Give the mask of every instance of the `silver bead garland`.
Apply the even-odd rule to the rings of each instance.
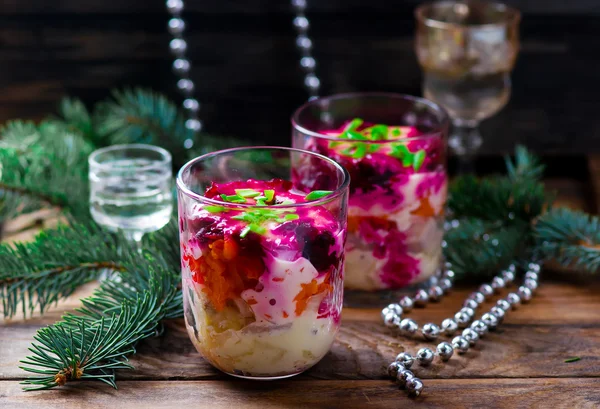
[[[307,0],[290,0],[295,13],[295,17],[292,21],[297,34],[296,39],[296,44],[301,56],[300,65],[305,74],[304,81],[304,85],[309,95],[309,100],[316,99],[319,95],[320,81],[316,74],[316,61],[312,52],[313,44],[311,39],[308,34],[310,23],[306,16]]]
[[[428,289],[419,289],[413,297],[403,296],[398,303],[390,304],[381,311],[384,324],[390,328],[399,330],[404,336],[413,336],[419,331],[427,341],[435,341],[440,335],[453,336],[459,328],[465,328],[451,342],[441,341],[434,351],[429,348],[421,348],[414,356],[407,352],[401,352],[389,366],[388,373],[392,379],[396,380],[400,387],[407,390],[410,396],[419,396],[424,388],[423,382],[409,370],[416,361],[422,366],[428,366],[433,363],[435,356],[442,362],[450,361],[455,352],[461,355],[466,353],[485,335],[499,326],[508,312],[517,308],[520,304],[530,301],[538,287],[541,267],[538,263],[530,262],[522,284],[516,292],[511,292],[504,298],[497,301],[487,312],[483,312],[479,319],[475,319],[475,311],[490,298],[512,284],[515,278],[516,266],[512,263],[488,284],[481,285],[478,290],[470,294],[464,302],[463,307],[451,318],[444,319],[440,326],[430,322],[421,327],[412,319],[402,317],[415,306],[424,307],[430,302],[438,301],[451,289],[455,275],[449,262],[445,264],[446,269],[430,280]]]
[[[191,65],[190,61],[186,58],[186,54],[188,47],[187,43],[183,37],[183,34],[186,28],[186,22],[180,17],[184,9],[184,4],[183,0],[166,0],[166,8],[171,17],[168,22],[167,28],[169,32],[173,37],[169,44],[170,51],[176,59],[174,61],[172,67],[174,73],[178,78],[177,87],[180,92],[185,98],[182,104],[186,115],[185,127],[196,134],[202,130],[203,124],[198,118],[198,113],[200,109],[200,104],[194,97],[195,86],[190,77]],[[184,147],[189,150],[193,145],[193,139],[189,138],[184,141]]]

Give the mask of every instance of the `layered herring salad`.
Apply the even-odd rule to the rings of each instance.
[[[186,209],[180,209],[180,221],[185,321],[191,339],[197,350],[216,367],[227,373],[244,377],[276,377],[297,374],[317,363],[329,350],[340,324],[343,290],[342,280],[345,227],[325,206],[309,203],[327,196],[330,191],[300,192],[293,189],[291,182],[279,179],[266,181],[250,179],[219,184],[214,182],[206,190],[204,197],[221,201],[223,205],[195,202]],[[300,203],[308,203],[304,206],[292,206]]]
[[[443,233],[443,214],[447,193],[447,176],[445,170],[445,155],[444,144],[440,137],[423,136],[415,126],[391,126],[366,122],[358,117],[345,123],[339,129],[319,130],[320,134],[337,138],[337,140],[315,137],[305,137],[302,148],[321,154],[335,160],[347,169],[351,177],[348,213],[348,238],[346,246],[346,263],[344,284],[347,289],[369,290],[396,289],[428,279],[438,269],[441,259],[441,244]]]

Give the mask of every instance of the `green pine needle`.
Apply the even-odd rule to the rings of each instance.
[[[596,216],[592,216],[585,213],[564,208],[560,208],[551,211],[541,216],[535,224],[534,233],[536,241],[536,250],[543,258],[553,258],[563,265],[578,268],[595,274],[600,268],[600,219]]]

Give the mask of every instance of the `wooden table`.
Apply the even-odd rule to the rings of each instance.
[[[385,376],[385,368],[397,353],[405,349],[414,352],[420,347],[433,345],[394,336],[382,326],[378,309],[344,309],[342,327],[330,353],[314,368],[293,379],[270,382],[248,382],[228,377],[215,370],[198,355],[189,341],[181,320],[167,322],[164,336],[142,342],[131,361],[137,370],[119,372],[118,391],[99,383],[80,383],[50,391],[23,393],[19,383],[27,374],[18,368],[18,361],[25,356],[36,330],[59,319],[61,313],[78,307],[78,298],[89,294],[94,285],[88,286],[43,317],[0,323],[0,408],[146,408],[188,407],[217,409],[238,407],[262,409],[275,408],[392,408],[412,405],[420,407],[600,408],[600,281],[564,273],[545,274],[538,294],[530,304],[508,314],[500,329],[488,335],[464,356],[454,356],[448,364],[416,369],[417,375],[424,380],[426,389],[420,398],[411,399]],[[572,180],[552,180],[550,185],[560,192],[561,204],[595,211],[595,195],[590,193],[589,184]],[[441,302],[410,314],[419,322],[427,321],[439,322],[457,309],[472,288],[459,288]],[[577,355],[581,360],[569,363],[564,360]]]

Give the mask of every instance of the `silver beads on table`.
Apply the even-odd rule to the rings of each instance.
[[[407,318],[404,319],[402,319],[399,325],[399,327],[400,331],[405,335],[409,335],[407,336],[413,335],[417,332],[418,328],[418,325],[414,320]]]
[[[482,304],[485,300],[485,295],[479,291],[475,292],[473,292],[468,298],[468,299],[472,299],[476,301],[478,304]]]
[[[415,359],[409,354],[405,352],[400,352],[396,357],[395,362],[396,362],[403,366],[404,368],[409,369],[411,368],[413,364]]]
[[[479,320],[474,320],[470,327],[470,328],[476,332],[479,336],[479,337],[483,337],[488,331],[488,327],[487,326],[483,321]]]
[[[472,309],[473,310],[477,309],[479,306],[479,304],[473,299],[466,299],[463,304],[463,307]]]
[[[414,375],[410,370],[402,368],[400,369],[399,369],[395,377],[400,387],[405,387],[408,380],[414,378]]]
[[[459,328],[463,328],[469,325],[469,323],[471,320],[472,316],[470,316],[464,312],[460,311],[455,314],[454,319],[458,325]]]
[[[530,301],[531,300],[533,295],[532,290],[524,286],[520,286],[517,292],[518,295],[522,303],[526,303]]]
[[[457,351],[458,354],[463,354],[467,352],[469,348],[469,341],[467,341],[464,337],[460,336],[457,336],[453,338],[452,343],[453,348]]]
[[[301,54],[300,65],[305,74],[304,83],[309,95],[309,99],[313,99],[319,96],[320,81],[316,74],[316,61],[312,54],[312,41],[308,35],[308,31],[310,27],[310,23],[305,14],[307,5],[305,0],[292,0],[291,3],[295,13],[295,17],[293,20],[293,25],[297,33],[296,41],[296,45]]]
[[[443,290],[440,286],[436,285],[436,286],[431,287],[428,292],[428,296],[430,301],[435,302],[439,301],[442,297],[444,295],[444,291]]]
[[[523,286],[529,289],[533,292],[538,288],[538,282],[535,280],[530,279],[526,279],[523,284]]]
[[[452,281],[448,278],[442,278],[439,283],[440,288],[446,293],[450,291],[452,287]]]
[[[506,313],[506,310],[498,306],[495,306],[490,309],[490,314],[493,314],[497,319],[500,323],[503,320]]]
[[[479,291],[485,298],[489,298],[494,292],[494,290],[491,285],[487,284],[482,284],[479,289]]]
[[[419,396],[422,392],[424,388],[424,386],[421,380],[417,378],[414,377],[409,379],[406,383],[406,388],[411,396],[415,397]]]
[[[198,134],[202,129],[202,123],[198,118],[199,105],[198,101],[192,98],[195,88],[194,84],[190,77],[191,65],[190,61],[184,57],[188,48],[187,43],[183,37],[186,26],[185,21],[181,18],[181,14],[184,8],[184,4],[183,0],[166,0],[166,6],[167,10],[172,17],[168,22],[168,31],[174,38],[170,41],[169,46],[171,52],[176,58],[172,66],[173,72],[180,78],[177,82],[177,88],[186,98],[183,105],[187,115],[187,119],[184,124],[186,129]],[[193,146],[193,139],[189,138],[184,141],[184,148],[188,149]]]
[[[449,343],[447,342],[443,342],[437,345],[436,351],[438,355],[442,361],[446,362],[452,357],[454,350],[453,346]]]
[[[486,313],[482,315],[481,320],[487,327],[490,330],[494,330],[498,327],[499,322],[498,318],[494,315],[490,313]]]
[[[428,292],[423,289],[419,289],[421,290],[418,290],[413,298],[414,302],[415,307],[425,307],[428,301],[429,301],[429,297]]]
[[[441,332],[448,336],[450,336],[454,334],[457,330],[458,329],[458,325],[456,321],[450,318],[447,318],[442,321],[441,326]]]
[[[403,312],[403,311],[402,307],[399,304],[393,303],[391,304],[390,304],[382,310],[382,314],[391,312],[399,316],[401,316]]]
[[[525,280],[529,279],[533,280],[538,281],[539,277],[538,273],[531,271],[527,271],[524,277]]]
[[[510,302],[511,307],[513,310],[517,308],[521,302],[520,296],[516,293],[512,292],[507,295],[506,300],[509,304]]]
[[[515,273],[509,270],[506,270],[502,272],[502,277],[505,282],[505,283],[507,286],[511,284],[514,281],[515,277]]]
[[[465,328],[462,332],[462,337],[463,337],[468,341],[471,346],[475,345],[479,339],[479,334],[472,329],[470,328]]]
[[[437,339],[440,333],[440,328],[436,325],[432,323],[428,323],[424,324],[421,331],[426,340],[433,340]]]
[[[394,361],[388,366],[387,371],[388,375],[392,378],[396,378],[397,375],[399,370],[404,369],[404,367],[398,362]]]
[[[501,299],[499,301],[498,299],[496,306],[500,308],[506,312],[507,311],[511,309],[511,305],[507,300]]]
[[[416,359],[420,366],[428,366],[432,363],[434,358],[434,354],[432,350],[428,348],[422,348],[417,352],[416,357]]]
[[[403,311],[409,312],[410,311],[411,311],[414,305],[414,303],[411,297],[407,296],[405,296],[400,299],[399,304],[402,307]]]
[[[495,277],[492,279],[491,286],[495,293],[499,293],[501,289],[503,289],[506,285],[506,284],[503,278],[499,277]]]

